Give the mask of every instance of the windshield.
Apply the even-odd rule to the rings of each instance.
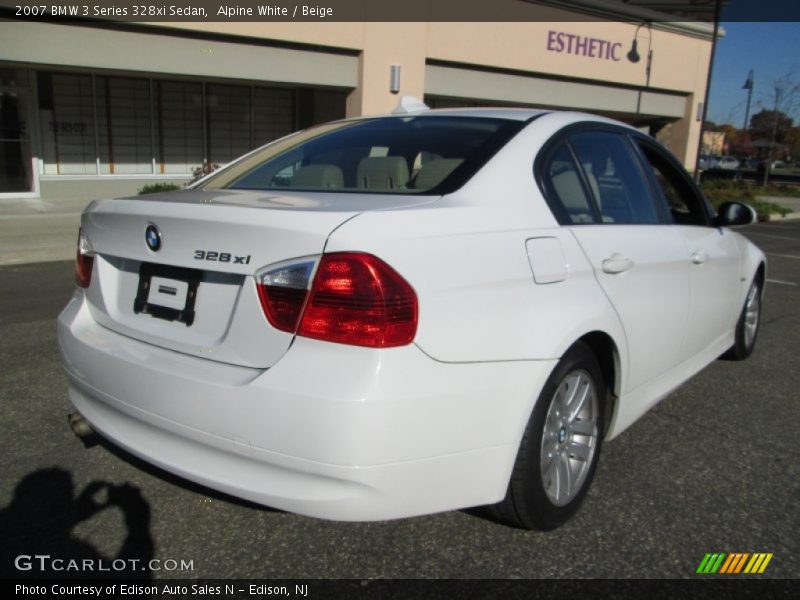
[[[226,189],[423,194],[444,194],[461,186],[515,134],[524,126],[525,122],[502,119],[446,116],[414,116],[410,117],[389,117],[331,123],[283,139],[226,168],[203,185],[204,189]]]

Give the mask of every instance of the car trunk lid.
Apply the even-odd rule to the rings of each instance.
[[[294,335],[272,328],[262,312],[253,275],[264,266],[294,258],[322,254],[329,234],[344,222],[366,210],[379,210],[428,203],[435,198],[403,195],[286,193],[279,195],[255,191],[189,190],[181,192],[94,202],[82,216],[82,227],[95,255],[95,272],[86,296],[92,316],[100,324],[129,337],[186,354],[243,366],[266,368],[275,363],[289,347]],[[159,243],[148,246],[147,236],[156,231]]]

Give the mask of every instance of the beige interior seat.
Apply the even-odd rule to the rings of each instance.
[[[552,177],[551,179],[556,192],[560,200],[570,217],[573,223],[584,223],[593,222],[593,216],[584,191],[581,185],[576,172],[572,169],[568,169]]]
[[[409,180],[409,170],[405,158],[398,156],[388,156],[384,157],[366,157],[361,160],[357,168],[357,187],[363,189],[379,190],[386,189],[397,189],[406,185]]]
[[[312,164],[300,167],[295,173],[291,181],[290,187],[305,188],[343,188],[344,182],[342,170],[337,165],[323,164]]]
[[[424,163],[417,174],[414,179],[413,185],[415,189],[431,189],[437,186],[459,166],[463,161],[463,159],[435,159]]]

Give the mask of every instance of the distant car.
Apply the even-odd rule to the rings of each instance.
[[[734,170],[740,168],[740,162],[735,158],[731,156],[722,156],[719,161],[716,168],[727,170]]]
[[[742,203],[726,203],[716,215],[681,164],[657,141],[622,123],[590,114],[514,109],[427,110],[423,107],[384,116],[350,119],[318,126],[259,148],[182,191],[93,202],[82,216],[76,265],[77,291],[59,318],[58,337],[72,404],[99,433],[134,454],[180,476],[245,499],[310,516],[349,521],[382,520],[490,504],[498,517],[518,527],[552,529],[573,516],[588,491],[604,439],[614,438],[676,388],[722,354],[743,360],[754,350],[766,271],[764,253],[729,226],[753,223],[756,212]],[[693,415],[699,436],[705,434],[701,410]],[[614,490],[632,496],[653,490]],[[667,451],[646,442],[647,453]]]
[[[783,168],[786,167],[786,163],[782,160],[776,160],[771,163],[771,169]]]
[[[718,163],[718,158],[710,155],[701,155],[699,160],[698,167],[703,170],[707,170],[712,169],[717,167]]]

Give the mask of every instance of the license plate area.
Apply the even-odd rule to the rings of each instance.
[[[202,271],[193,269],[148,263],[141,263],[139,271],[139,282],[133,310],[137,314],[148,314],[156,318],[183,323],[187,326],[191,326],[195,317],[195,305],[199,283],[202,279]]]

